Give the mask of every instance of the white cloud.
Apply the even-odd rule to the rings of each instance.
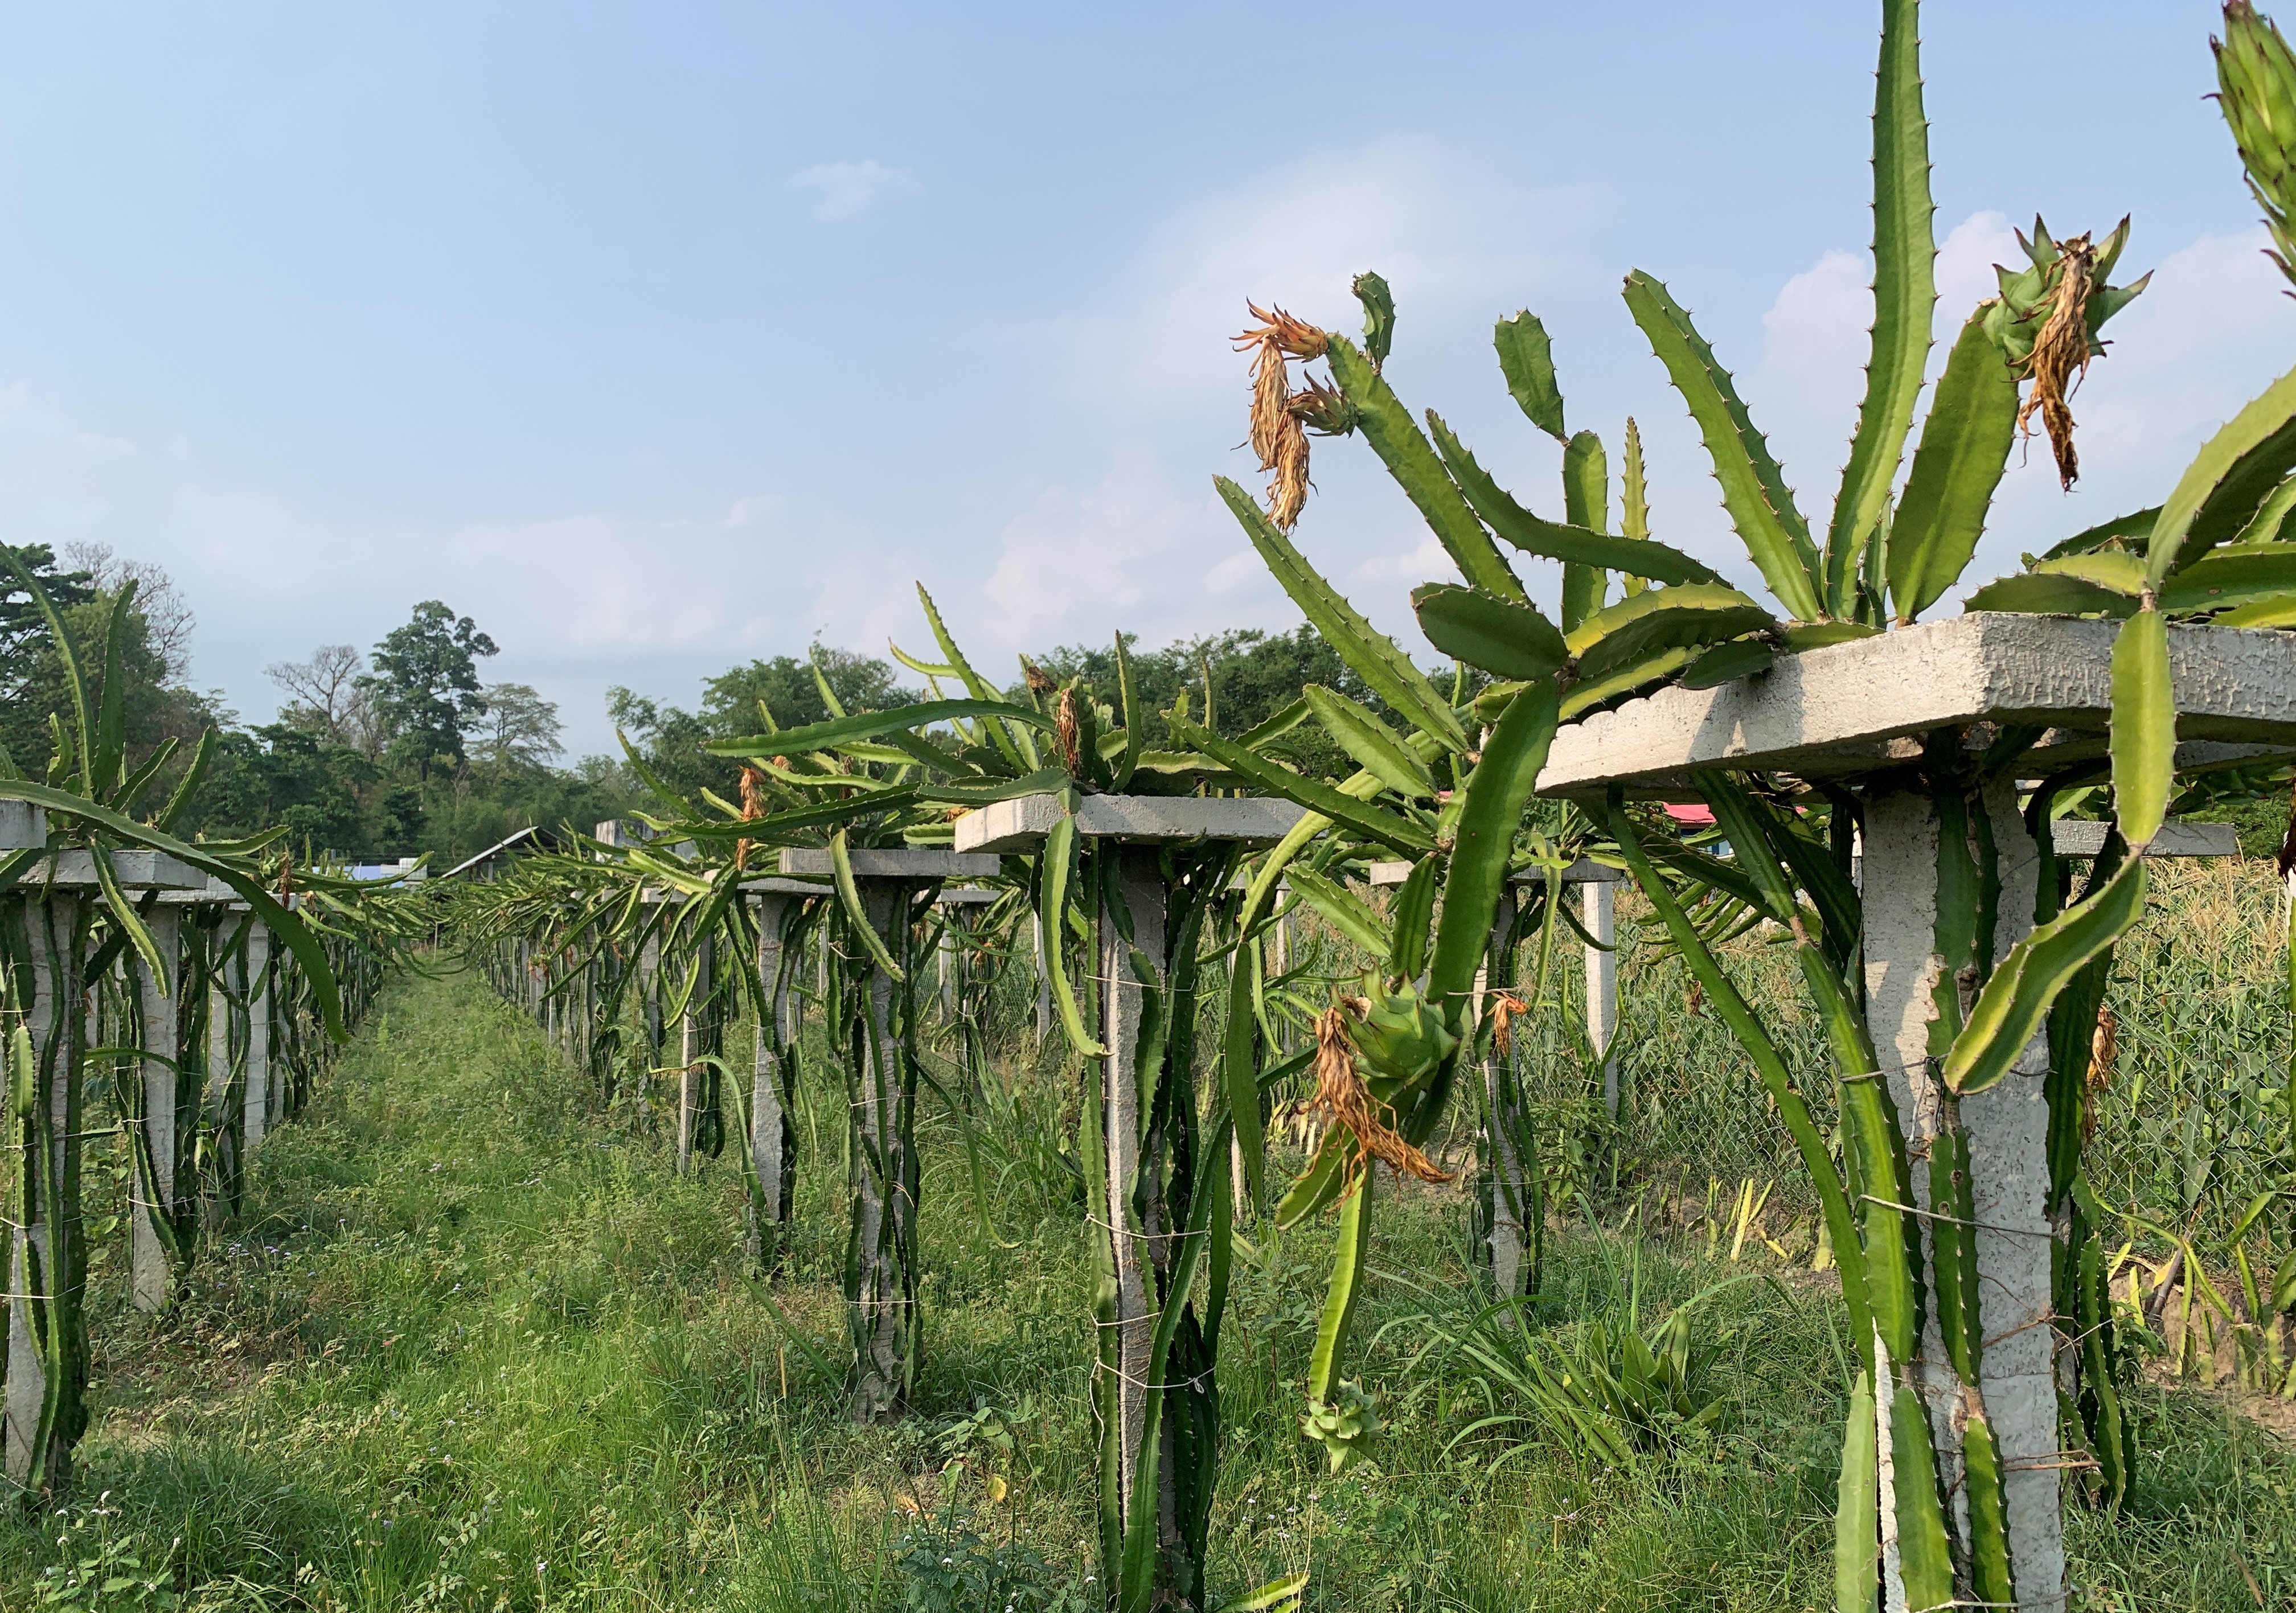
[[[815,216],[823,219],[841,220],[859,217],[882,202],[914,194],[922,188],[911,169],[884,166],[873,159],[817,165],[793,176],[791,185],[816,192]]]
[[[1374,267],[1387,278],[1400,305],[1399,365],[1406,367],[1444,349],[1439,323],[1464,312],[1480,323],[1537,299],[1563,259],[1547,242],[1567,233],[1568,192],[1558,190],[1531,193],[1499,180],[1424,140],[1387,141],[1359,152],[1300,164],[1222,200],[1182,214],[1149,241],[1121,312],[1048,321],[1032,333],[1074,387],[1099,402],[1134,411],[1201,406],[1206,397],[1233,396],[1240,425],[1246,368],[1226,340],[1250,322],[1244,301],[1280,304],[1309,322],[1352,331],[1362,317],[1349,288],[1355,274]]]
[[[1216,627],[1288,621],[1293,615],[1217,496],[1186,497],[1179,492],[1151,448],[1136,441],[1118,446],[1107,473],[1091,487],[1049,485],[1007,522],[998,538],[996,568],[978,592],[989,610],[985,637],[1000,653],[1109,636],[1120,626],[1154,645]]]

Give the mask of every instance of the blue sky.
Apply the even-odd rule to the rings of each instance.
[[[473,615],[504,647],[488,675],[533,683],[561,702],[575,749],[610,746],[601,694],[612,683],[691,703],[702,676],[750,656],[924,639],[911,583],[923,580],[978,659],[1134,629],[1149,639],[1295,619],[1209,489],[1216,471],[1243,477],[1244,361],[1227,351],[1248,296],[1352,328],[1351,273],[1385,273],[1401,309],[1390,377],[1414,406],[1435,406],[1534,506],[1559,514],[1558,454],[1513,408],[1490,356],[1491,322],[1527,306],[1548,323],[1574,427],[1644,430],[1656,531],[1751,580],[1678,405],[1616,295],[1630,266],[1666,278],[1740,380],[1809,510],[1827,504],[1862,382],[1869,109],[1878,5],[869,7],[243,4],[0,6],[0,521],[11,541],[97,541],[170,569],[200,616],[193,677],[258,717],[276,703],[260,668],[334,641],[369,645],[426,597]],[[2209,4],[1938,4],[1923,20],[1948,336],[2038,209],[2061,234],[2136,218],[2124,273],[2160,272],[2077,397],[2086,479],[2062,496],[2041,450],[2008,478],[1973,580],[2067,532],[2157,499],[2205,432],[2289,364],[2296,326],[2212,102]],[[1431,538],[1357,443],[1321,444],[1300,543],[1376,619],[1409,637],[1406,588],[1445,569]]]

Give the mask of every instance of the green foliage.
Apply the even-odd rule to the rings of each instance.
[[[1124,639],[1139,708],[1146,716],[1144,737],[1152,748],[1176,743],[1163,715],[1177,708],[1184,691],[1189,694],[1193,718],[1231,738],[1250,732],[1300,700],[1304,686],[1316,684],[1385,716],[1391,709],[1310,625],[1303,624],[1285,634],[1247,628],[1175,642],[1158,650],[1143,649],[1132,635]],[[1076,679],[1104,690],[1116,686],[1113,651],[1106,646],[1066,645],[1030,659],[1058,684]],[[1342,753],[1335,740],[1314,726],[1298,725],[1257,747],[1310,774],[1323,774],[1338,768]],[[1210,679],[1208,701],[1203,690],[1207,669]]]
[[[1085,1229],[1054,1165],[989,1173],[1001,1249],[980,1233],[955,1129],[937,1118],[924,1128],[934,1323],[914,1421],[865,1430],[747,1286],[731,1159],[677,1180],[659,1141],[590,1110],[585,1082],[466,977],[396,983],[314,1109],[265,1146],[245,1236],[206,1263],[163,1339],[125,1334],[86,1447],[86,1485],[118,1512],[55,1545],[62,1520],[0,1524],[0,1584],[27,1601],[46,1569],[94,1555],[98,1532],[209,1613],[293,1606],[535,1606],[580,1613],[651,1604],[726,1613],[884,1613],[906,1593],[894,1544],[964,1512],[986,1551],[1041,1557],[1055,1592],[1089,1556],[1093,1414],[1077,1361]],[[1414,1613],[1429,1605],[1802,1608],[1830,1605],[1835,1456],[1847,1410],[1821,1291],[1794,1274],[1711,1295],[1693,1317],[1717,1435],[1641,1447],[1636,1467],[1610,1473],[1546,1434],[1488,1477],[1498,1430],[1445,1450],[1485,1404],[1417,1355],[1424,1314],[1460,1333],[1479,1308],[1454,1198],[1390,1194],[1357,1325],[1368,1342],[1352,1369],[1387,1427],[1370,1456],[1337,1478],[1296,1434],[1300,1389],[1333,1231],[1328,1222],[1253,1240],[1230,1299],[1243,1347],[1220,1363],[1227,1446],[1211,1530],[1210,1592],[1225,1602],[1303,1568],[1323,1613]],[[2251,1606],[2242,1564],[2273,1598],[2296,1584],[2296,1471],[2283,1445],[2204,1394],[2144,1384],[2130,1392],[2146,1451],[2130,1516],[2077,1508],[2068,1517],[2073,1576],[2130,1606]],[[1745,1102],[1765,1138],[1775,1126],[1724,1042],[1665,1042],[1685,1023],[1673,962],[1636,953],[1649,986],[1628,995],[1640,1126],[1688,1146],[1716,1128],[1665,1104]],[[832,1174],[805,1184],[787,1263],[771,1294],[789,1325],[822,1342],[838,1331],[842,1188]],[[1072,1077],[1027,1056],[1025,983],[1009,978],[992,1015],[998,1069],[1019,1101],[997,1142],[1018,1162],[1058,1147]],[[1627,1249],[1609,1235],[1557,1224],[1540,1337],[1565,1342],[1588,1318],[1617,1316]],[[1652,1194],[1641,1280],[1645,1323],[1742,1268],[1702,1258]],[[2144,1045],[2195,1028],[2204,996],[2150,975],[2127,983],[2132,1012],[2169,1011]],[[824,1063],[800,1092],[798,1133],[833,1150],[844,1090]],[[1014,1448],[944,1439],[983,1401],[1000,1409]],[[119,1267],[98,1257],[95,1306],[109,1320],[124,1307]],[[1758,978],[1780,949],[1750,938],[1731,962]],[[996,1503],[950,1456],[1012,1484]],[[2148,1053],[2152,1091],[2166,1090],[2171,1067]]]
[[[201,698],[172,684],[165,658],[154,645],[150,622],[132,598],[119,624],[113,661],[96,659],[82,668],[90,697],[101,703],[109,686],[119,702],[120,735],[127,754],[139,764],[171,738],[180,744],[194,740],[217,714]],[[45,626],[21,627],[8,648],[0,648],[0,741],[19,770],[36,776],[45,768],[53,749],[51,716],[70,721],[73,706],[69,671]],[[68,631],[83,645],[104,644],[120,594],[69,585],[54,602]],[[0,585],[14,580],[0,569]]]
[[[422,778],[440,761],[463,759],[465,730],[487,710],[476,662],[498,652],[495,643],[467,616],[457,618],[445,603],[432,599],[415,605],[409,623],[387,634],[373,656],[373,672],[362,683],[373,700],[394,756],[413,766]]]
[[[1659,281],[1637,270],[1628,277],[1625,294],[1629,311],[1650,341],[1702,432],[1734,527],[1774,594],[1797,620],[1815,620],[1824,613],[1816,585],[1819,558],[1778,465],[1736,393],[1734,383],[1683,308]]]
[[[1890,531],[1884,566],[1891,609],[1899,620],[1911,622],[1956,583],[1972,557],[2011,447],[2018,402],[2016,383],[1997,341],[1986,332],[1983,314],[1972,315],[1955,343],[1923,428],[1906,490]]]
[[[40,647],[49,642],[45,619],[37,604],[12,572],[0,567],[0,704],[11,705],[20,699],[42,657]],[[91,602],[95,597],[91,574],[84,570],[60,571],[50,544],[1,545],[36,579],[55,606],[65,610]]]
[[[1499,322],[1495,332],[1495,344],[1508,389],[1532,424],[1561,442],[1567,442],[1563,402],[1552,357],[1550,339],[1541,322],[1526,309]]]
[[[1825,542],[1826,606],[1833,616],[1852,615],[1858,555],[1880,528],[1922,384],[1934,303],[1934,249],[1928,127],[1923,108],[1915,0],[1892,0],[1884,24],[1874,121],[1874,238],[1875,310],[1866,393]]]
[[[1609,1305],[1554,1336],[1534,1332],[1527,1312],[1511,1305],[1493,1306],[1460,1336],[1436,1335],[1449,1353],[1446,1374],[1480,1402],[1482,1413],[1455,1437],[1460,1444],[1490,1434],[1537,1429],[1564,1450],[1581,1450],[1616,1468],[1632,1468],[1644,1453],[1683,1443],[1710,1441],[1728,1408],[1714,1380],[1720,1344],[1699,1314],[1707,1293],[1695,1296],[1646,1329],[1642,1322],[1644,1249],[1628,1250],[1628,1277]],[[1500,1446],[1489,1467],[1528,1454],[1529,1444],[1519,1438]]]
[[[1103,1600],[1077,1576],[1060,1573],[1037,1552],[1013,1541],[993,1542],[982,1536],[972,1512],[952,1505],[919,1520],[892,1543],[893,1568],[899,1578],[901,1613],[982,1613],[991,1609],[1008,1609],[1014,1613],[1099,1613]]]

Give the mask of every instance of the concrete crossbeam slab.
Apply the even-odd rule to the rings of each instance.
[[[969,856],[934,848],[853,849],[848,856],[855,878],[918,880],[994,877],[1002,871],[999,860],[996,856]],[[827,876],[832,874],[832,853],[826,848],[786,848],[780,853],[780,872],[785,875]]]
[[[2239,854],[2237,832],[2232,824],[2172,820],[2166,823],[2142,853],[2148,857],[2232,857]],[[2095,858],[2103,848],[2109,825],[2103,821],[2058,820],[2054,823],[2053,840],[2056,856],[2073,858]]]
[[[45,845],[46,839],[45,810],[20,801],[0,800],[0,852]]]
[[[1685,774],[1705,768],[1780,770],[1820,778],[1876,773],[1917,758],[1920,733],[1972,723],[2044,725],[2050,730],[2034,756],[2038,766],[2102,753],[2110,708],[2110,657],[2117,622],[1975,612],[1781,659],[1768,670],[1709,691],[1670,687],[1562,729],[1538,785],[1543,796],[1593,796],[1615,781],[1648,793],[1680,786]],[[2172,626],[2169,649],[2182,741],[2296,751],[2296,635],[2270,630]]]
[[[208,876],[182,861],[164,853],[132,849],[110,851],[107,855],[114,878],[125,890],[187,890],[203,888]],[[61,851],[25,870],[23,882],[81,888],[100,885],[93,852],[83,847]]]
[[[245,906],[236,891],[225,881],[209,876],[200,886],[192,888],[162,890],[157,897],[158,903],[167,905],[201,905],[232,904]]]
[[[1219,839],[1254,844],[1280,841],[1305,815],[1305,809],[1293,803],[1272,798],[1227,798],[1098,795],[1082,797],[1075,814],[1078,833],[1084,837],[1141,842]],[[1042,793],[996,803],[966,815],[955,822],[955,843],[962,852],[1027,852],[1041,842],[1063,814],[1058,796]]]
[[[1620,870],[1581,857],[1564,869],[1562,882],[1570,886],[1620,883],[1625,877]],[[1401,861],[1389,861],[1369,864],[1367,870],[1368,882],[1374,887],[1399,886],[1405,882],[1415,864]],[[1513,882],[1521,884],[1541,883],[1545,875],[1538,870],[1525,870],[1512,876]]]

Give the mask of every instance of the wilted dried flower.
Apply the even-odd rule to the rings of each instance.
[[[762,788],[766,781],[766,774],[753,764],[745,764],[740,776],[741,819],[745,822],[765,816],[766,809]],[[750,839],[743,838],[736,842],[735,869],[737,873],[746,871],[747,859],[752,846]]]
[[[1074,689],[1070,687],[1061,689],[1055,714],[1055,738],[1065,765],[1072,777],[1079,775],[1082,770],[1079,754],[1079,725]]]
[[[1351,435],[1358,422],[1358,412],[1338,389],[1309,377],[1302,389],[1292,395],[1286,404],[1286,411],[1310,430],[1324,436]]]
[[[1247,307],[1263,324],[1234,338],[1237,349],[1253,351],[1253,397],[1250,418],[1250,441],[1263,470],[1272,472],[1268,493],[1270,519],[1280,528],[1290,529],[1303,507],[1309,485],[1309,449],[1299,407],[1304,398],[1310,412],[1322,413],[1324,398],[1338,397],[1313,384],[1296,398],[1291,390],[1287,356],[1310,360],[1323,356],[1329,348],[1326,333],[1295,319],[1279,308],[1267,312],[1248,302]]]
[[[2084,374],[2093,354],[2087,305],[2094,284],[2095,250],[2088,233],[2062,242],[2046,302],[2049,311],[2023,368],[2034,385],[2019,409],[2016,424],[2020,431],[2030,435],[2030,419],[2038,411],[2050,440],[2063,489],[2070,490],[2079,472],[2068,394]]]
[[[1286,530],[1292,528],[1304,506],[1309,486],[1309,447],[1306,431],[1300,421],[1287,411],[1278,420],[1274,456],[1262,466],[1274,471],[1269,483],[1269,515],[1276,526]]]
[[[2110,1004],[2101,1006],[2092,1041],[2091,1057],[2086,1077],[2087,1092],[2082,1111],[2082,1128],[2084,1143],[2093,1133],[2096,1096],[2111,1085],[2118,1063],[2118,1020]]]
[[[1331,1008],[1316,1017],[1316,1087],[1312,1104],[1355,1138],[1357,1152],[1349,1175],[1361,1171],[1366,1159],[1374,1158],[1430,1183],[1441,1183],[1452,1179],[1391,1126],[1392,1109],[1374,1098],[1357,1066],[1351,1026],[1369,1011],[1369,1001],[1358,996],[1341,996]]]
[[[1293,317],[1279,307],[1265,311],[1247,299],[1247,307],[1251,315],[1263,323],[1258,327],[1241,332],[1233,340],[1237,350],[1242,351],[1256,346],[1272,345],[1291,356],[1308,361],[1324,356],[1330,341],[1326,332]]]
[[[1493,1042],[1495,1050],[1500,1057],[1507,1057],[1511,1052],[1511,1027],[1513,1019],[1529,1013],[1529,1005],[1510,993],[1500,993],[1493,1005]]]

